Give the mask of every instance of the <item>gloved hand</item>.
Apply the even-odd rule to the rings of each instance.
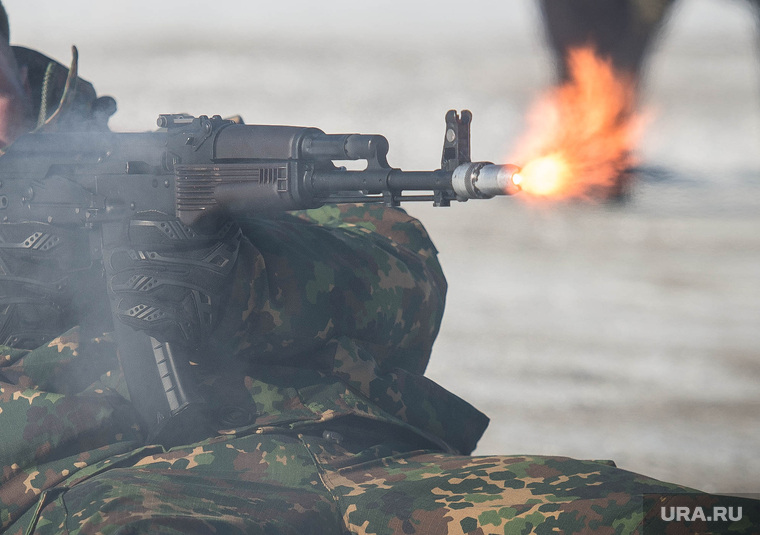
[[[143,212],[128,222],[128,243],[113,249],[105,258],[107,281],[114,298],[115,313],[121,321],[133,328],[144,332],[160,341],[178,343],[188,347],[196,347],[207,338],[218,322],[222,306],[227,298],[231,284],[231,274],[236,262],[242,234],[239,226],[231,221],[213,225],[206,229],[196,229],[188,227],[172,216],[155,212]]]
[[[83,230],[70,230],[38,222],[0,223],[0,344],[23,349],[33,349],[47,342],[75,325],[80,316],[75,313],[72,296],[91,292],[100,286],[95,283],[88,284],[85,291],[76,291],[76,282],[89,268],[88,238]]]

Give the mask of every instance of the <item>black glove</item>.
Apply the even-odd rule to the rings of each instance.
[[[96,282],[84,285],[77,284],[91,271],[87,236],[84,230],[70,230],[38,222],[0,223],[0,344],[23,349],[32,349],[40,346],[77,324],[80,317],[74,304],[74,295],[85,301],[90,299],[83,297],[101,288]]]
[[[178,343],[187,347],[198,347],[209,335],[218,322],[221,309],[231,286],[231,274],[236,262],[242,234],[238,225],[230,221],[205,229],[192,229],[171,216],[156,212],[143,212],[128,222],[128,244],[113,250],[108,259],[109,286],[114,296],[115,313],[124,323],[161,341]]]

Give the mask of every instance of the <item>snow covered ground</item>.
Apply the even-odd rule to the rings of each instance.
[[[469,203],[442,210],[418,205],[410,210],[423,219],[438,246],[450,285],[448,308],[428,375],[491,415],[492,423],[476,453],[545,454],[615,460],[620,467],[713,492],[760,492],[760,216],[760,75],[755,21],[746,1],[693,0],[682,2],[651,62],[644,101],[658,113],[641,146],[644,171],[630,203],[620,206],[530,206],[516,198]],[[142,0],[120,3],[73,0],[64,4],[41,0],[4,0],[12,21],[12,42],[41,49],[67,64],[72,42],[80,47],[80,72],[103,93],[118,97],[120,110],[110,124],[117,130],[152,130],[157,113],[240,114],[249,122],[317,126],[328,132],[382,133],[391,141],[390,163],[406,169],[433,169],[439,165],[445,110],[467,108],[473,110],[473,158],[503,162],[521,132],[528,103],[552,80],[552,66],[536,11],[529,0],[455,2],[423,0],[390,1],[370,11],[363,3],[347,1],[266,3],[236,1]]]

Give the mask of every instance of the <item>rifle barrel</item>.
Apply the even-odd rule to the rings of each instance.
[[[513,180],[514,175],[519,171],[518,167],[510,164],[502,165],[495,165],[488,162],[470,162],[461,165],[453,171],[438,170],[434,171],[406,171],[388,168],[368,169],[360,171],[332,170],[316,170],[312,173],[309,183],[309,189],[316,195],[350,191],[365,191],[371,194],[385,192],[400,193],[404,191],[453,191],[459,199],[490,198],[497,195],[510,195],[519,191],[519,187]]]

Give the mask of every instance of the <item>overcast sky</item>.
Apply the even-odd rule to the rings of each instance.
[[[267,34],[273,39],[297,39],[312,35],[404,42],[437,38],[457,39],[471,43],[489,39],[494,33],[506,36],[534,35],[542,31],[535,12],[537,0],[390,0],[372,3],[354,0],[300,0],[257,2],[241,0],[132,0],[125,2],[94,0],[4,0],[11,19],[12,42],[43,49],[56,56],[67,57],[71,43],[76,42],[81,47],[104,42],[120,42],[127,46],[148,41],[174,40],[181,37],[189,41],[240,37],[251,33]],[[674,21],[680,28],[710,42],[711,35],[737,23],[737,19],[753,17],[744,0],[688,0],[688,9],[682,9]],[[681,1],[681,8],[686,8],[686,1]]]
[[[484,32],[511,32],[533,25],[533,2],[529,0],[509,0],[498,2],[491,0],[470,0],[465,3],[449,0],[396,0],[373,4],[354,0],[255,2],[236,0],[216,0],[212,3],[205,0],[132,0],[118,3],[88,0],[70,0],[64,3],[50,0],[5,0],[12,22],[12,41],[19,43],[37,42],[58,49],[75,37],[80,44],[104,37],[129,41],[137,39],[183,36],[190,40],[211,36],[239,36],[249,32],[262,32],[273,37],[318,34],[385,37],[441,34],[448,33],[454,39],[479,40]]]

